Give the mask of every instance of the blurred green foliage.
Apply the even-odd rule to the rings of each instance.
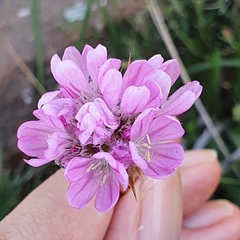
[[[202,100],[215,125],[221,125],[221,134],[229,151],[233,152],[240,147],[240,47],[240,2],[219,0],[212,1],[202,0],[191,0],[187,1],[175,0],[163,0],[159,3],[171,35],[179,53],[192,79],[197,79],[204,87]],[[85,43],[92,44],[101,43],[108,47],[109,55],[123,60],[123,69],[127,64],[130,55],[132,60],[142,58],[146,59],[160,52],[166,60],[170,57],[147,11],[143,14],[137,15],[133,14],[131,18],[123,18],[113,22],[107,8],[100,6],[105,23],[105,27],[101,32],[93,30],[87,36],[86,31],[89,19],[93,17],[90,10],[93,3],[98,3],[97,0],[89,0],[85,20],[79,25],[79,37],[75,44],[80,51]],[[30,174],[31,177],[25,178],[26,172],[20,173],[24,180],[20,181],[18,176],[10,178],[6,171],[0,174],[0,199],[2,206],[0,214],[0,219],[17,204],[20,199],[41,182],[41,175],[46,173],[46,169],[38,171],[38,180],[26,192],[26,181],[36,179],[36,174]],[[240,205],[240,184],[239,180],[240,170],[239,157],[236,157],[233,162],[229,164],[214,197],[219,198],[226,198]],[[193,107],[190,111],[180,117],[186,132],[183,143],[187,149],[192,148],[199,139],[203,137],[202,133],[206,128]],[[214,148],[218,150],[215,142],[209,136],[201,146],[205,148]],[[219,150],[219,158],[222,163],[226,162]],[[28,168],[28,174],[37,169]],[[175,87],[179,87],[181,83],[179,80]]]

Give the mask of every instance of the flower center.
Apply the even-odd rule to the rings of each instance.
[[[139,154],[139,155],[149,163],[151,160],[152,156],[151,152],[152,146],[151,147],[152,143],[150,137],[147,133],[146,135],[147,136],[143,138],[136,144],[138,148]]]
[[[99,160],[90,164],[86,170],[86,173],[90,173],[92,170],[92,172],[95,178],[96,177],[100,175],[100,185],[104,185],[105,184],[110,171],[110,168],[108,163],[104,160]]]

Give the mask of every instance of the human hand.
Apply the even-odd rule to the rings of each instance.
[[[136,184],[136,188],[138,201],[135,200],[131,191],[122,196],[114,210],[104,213],[97,212],[93,205],[93,201],[82,209],[78,210],[73,208],[68,205],[65,195],[68,183],[63,176],[63,171],[60,170],[52,176],[36,189],[7,216],[0,224],[0,239],[14,240],[17,239],[82,239],[91,240],[95,239],[114,240],[156,239],[171,240],[179,239],[184,240],[236,240],[240,239],[240,211],[236,206],[229,202],[221,200],[217,200],[206,202],[213,192],[218,183],[220,175],[220,168],[214,151],[204,150],[199,151],[187,151],[183,163],[174,175],[163,181],[147,179],[143,182],[139,181]]]

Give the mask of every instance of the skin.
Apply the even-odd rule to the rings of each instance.
[[[220,175],[220,168],[215,151],[210,150],[186,151],[184,161],[177,171],[170,177],[167,180],[159,181],[147,178],[136,183],[136,188],[138,199],[135,200],[131,191],[122,196],[114,210],[104,213],[97,212],[94,208],[92,200],[87,206],[80,210],[69,207],[65,195],[68,183],[64,178],[62,169],[53,175],[27,197],[7,216],[0,223],[0,239],[44,239],[48,240],[57,239],[80,239],[97,240],[101,239],[108,240],[113,239],[140,240],[144,239],[199,240],[240,240],[240,212],[238,207],[231,203],[225,200],[219,200],[207,201],[214,191],[219,181]]]

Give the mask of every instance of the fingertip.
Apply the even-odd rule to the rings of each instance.
[[[198,214],[200,213],[195,213],[195,217],[188,217],[191,218],[195,218],[200,216],[200,218],[197,225],[196,222],[192,224],[186,224],[186,219],[183,226],[185,226],[182,232],[181,239],[184,240],[203,240],[201,239],[208,240],[239,240],[240,232],[240,213],[239,208],[235,205],[225,200],[217,200],[207,203],[204,208],[209,210],[205,212],[205,217]],[[198,211],[203,211],[202,209]],[[191,219],[187,220],[190,221]]]
[[[215,150],[211,149],[203,149],[201,150],[191,150],[185,151],[184,159],[180,166],[180,168],[182,168],[192,166],[200,163],[207,162],[212,163],[217,161],[218,157],[217,158],[217,153]]]

